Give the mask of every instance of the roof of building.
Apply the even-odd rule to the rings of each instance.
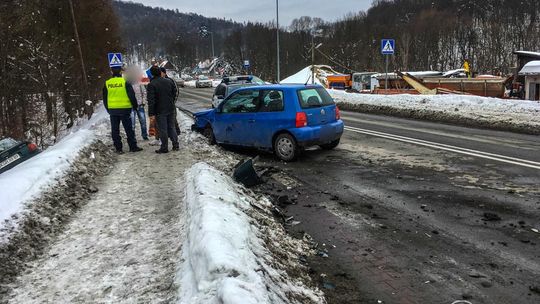
[[[536,61],[531,61],[526,64],[525,65],[519,72],[519,75],[540,75],[540,60],[534,60]]]

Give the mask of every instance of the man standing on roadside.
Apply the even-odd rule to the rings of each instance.
[[[172,142],[173,150],[178,151],[179,149],[178,136],[175,129],[175,113],[176,109],[175,104],[175,96],[176,94],[174,85],[168,80],[161,77],[161,72],[159,67],[153,66],[150,70],[153,77],[147,88],[147,96],[149,116],[156,116],[157,123],[161,142],[161,149],[154,151],[157,153],[168,153],[168,139],[170,138]]]
[[[103,91],[103,97],[104,105],[110,115],[111,127],[111,133],[116,153],[123,154],[122,141],[120,134],[120,122],[122,124],[126,134],[130,152],[138,152],[143,150],[142,148],[138,147],[131,121],[131,111],[137,109],[138,105],[132,85],[123,78],[121,67],[111,67],[112,76],[113,77],[106,81]]]
[[[179,91],[178,87],[176,83],[172,78],[168,77],[166,68],[162,67],[160,67],[161,75],[161,77],[165,78],[165,79],[170,81],[174,87],[175,91],[175,95],[174,99],[175,101],[175,105],[176,107],[176,102],[178,99],[179,95]],[[174,114],[175,117],[174,121],[175,125],[175,128],[177,135],[180,135],[180,130],[177,119],[177,112],[175,108]]]

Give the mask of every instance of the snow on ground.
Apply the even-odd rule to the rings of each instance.
[[[17,278],[8,299],[13,303],[172,303],[176,297],[176,288],[174,280],[179,252],[182,242],[182,214],[183,188],[182,179],[184,172],[191,164],[191,154],[182,152],[158,155],[147,144],[144,151],[137,153],[128,153],[119,156],[109,175],[98,182],[98,191],[72,217],[62,233],[55,238],[42,256],[29,264],[29,268]]]
[[[234,183],[220,171],[204,164],[194,164],[205,161],[222,170],[229,170],[239,159],[237,155],[207,144],[204,137],[190,131],[192,120],[182,113],[178,113],[181,131],[180,151],[162,155],[153,152],[156,148],[142,142],[143,152],[111,156],[117,161],[110,168],[109,175],[97,179],[95,192],[83,202],[36,260],[28,261],[25,268],[0,294],[0,302],[27,303],[216,303],[325,303],[321,291],[305,287],[311,283],[305,267],[299,263],[299,256],[312,253],[306,243],[291,238],[271,214],[269,201]],[[178,270],[193,267],[191,276]],[[202,299],[199,292],[208,292]],[[214,298],[225,302],[212,302]],[[178,296],[189,296],[187,300]],[[46,219],[34,218],[39,222]]]
[[[24,162],[0,175],[0,223],[21,212],[24,208],[26,202],[39,195],[44,188],[53,184],[57,178],[62,176],[70,166],[81,150],[90,145],[97,136],[105,134],[107,128],[105,122],[108,122],[108,115],[104,107],[100,107],[92,117],[92,118],[79,126],[57,143],[36,156]]]
[[[465,95],[411,95],[407,94],[395,95],[382,95],[349,93],[339,90],[327,90],[339,105],[355,106],[364,105],[382,107],[389,107],[398,110],[402,110],[415,111],[419,113],[428,111],[431,112],[438,112],[444,115],[462,117],[466,119],[484,121],[488,123],[495,123],[499,124],[504,123],[530,126],[536,128],[540,127],[540,103],[534,101],[512,100]]]
[[[291,293],[299,295],[303,303],[309,302],[318,303],[323,301],[319,294],[307,288],[300,282],[289,281],[286,273],[278,271],[270,264],[273,258],[271,252],[266,248],[255,220],[250,217],[249,213],[258,202],[238,190],[239,186],[221,172],[205,163],[197,163],[186,174],[187,183],[185,200],[187,220],[187,239],[183,248],[184,263],[179,275],[181,282],[180,303],[221,303],[225,304],[244,303],[293,303],[300,299],[290,298]],[[271,203],[262,200],[260,208],[269,208]]]

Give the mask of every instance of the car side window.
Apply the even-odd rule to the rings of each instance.
[[[284,110],[284,103],[283,92],[279,90],[262,90],[260,95],[262,102],[259,109],[259,112],[279,112]]]
[[[233,93],[226,101],[223,105],[222,112],[225,113],[251,113],[256,112],[259,106],[259,90],[243,90],[238,92]]]

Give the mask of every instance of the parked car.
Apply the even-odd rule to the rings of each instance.
[[[216,107],[228,96],[233,92],[238,89],[244,87],[250,86],[261,85],[265,84],[265,82],[259,78],[251,75],[244,75],[242,76],[232,76],[224,77],[221,82],[216,88],[213,95],[212,100],[212,108]]]
[[[197,79],[195,84],[196,88],[203,88],[205,87],[212,88],[212,80],[210,80],[207,76],[201,75],[200,74]]]
[[[38,154],[40,151],[35,144],[31,143],[18,141],[14,139],[8,137],[0,140],[0,174],[12,168],[18,164],[23,162],[32,157]]]
[[[332,98],[321,85],[313,85],[291,84],[289,85],[264,85],[241,88],[232,93],[214,109],[195,113],[195,123],[193,129],[200,131],[213,143],[254,147],[265,150],[273,151],[278,158],[285,161],[295,160],[304,148],[318,145],[325,149],[333,149],[338,145],[345,126],[340,118],[340,113]]]
[[[182,78],[176,78],[175,81],[178,87],[183,87],[181,88],[185,87],[185,80]]]

